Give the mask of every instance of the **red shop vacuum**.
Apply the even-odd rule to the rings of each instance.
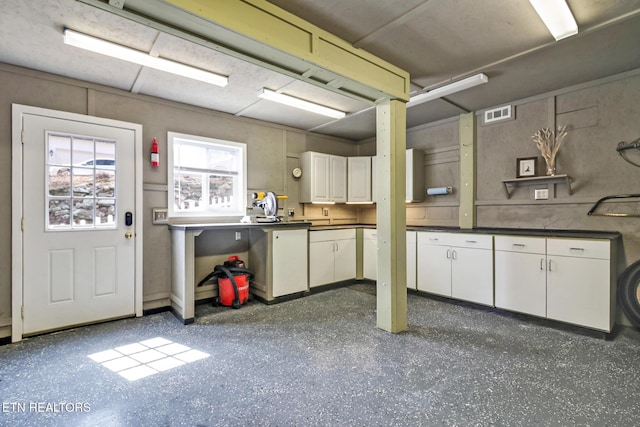
[[[253,272],[245,267],[245,263],[236,256],[230,256],[228,260],[222,265],[215,266],[213,271],[197,284],[201,286],[210,280],[217,278],[218,284],[218,297],[215,298],[214,305],[221,305],[238,309],[249,300],[249,289],[250,281],[254,276]]]

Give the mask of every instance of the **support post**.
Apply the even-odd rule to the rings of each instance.
[[[459,126],[460,160],[460,180],[459,203],[459,227],[463,229],[473,229],[476,225],[476,208],[475,204],[476,198],[476,116],[474,112],[464,114],[460,115]]]
[[[377,141],[376,145],[377,161],[377,173],[376,180],[378,191],[377,214],[377,327],[392,333],[402,332],[407,329],[406,245],[406,107],[404,102],[393,100],[385,100],[377,105]]]

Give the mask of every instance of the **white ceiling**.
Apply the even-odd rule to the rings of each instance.
[[[270,0],[276,5],[410,72],[414,90],[431,89],[479,72],[489,75],[489,83],[448,97],[409,108],[407,112],[407,126],[411,127],[478,110],[619,73],[640,67],[640,0],[567,0],[579,26],[579,35],[555,42],[527,0]],[[75,0],[1,0],[0,25],[0,61],[134,92],[172,100],[358,141],[375,135],[375,110],[365,103],[294,79],[153,29]],[[63,27],[69,28],[187,64],[229,76],[229,86],[222,88],[160,72],[64,45],[62,35]],[[258,98],[256,92],[263,86],[348,112],[347,118],[335,120],[283,106]]]

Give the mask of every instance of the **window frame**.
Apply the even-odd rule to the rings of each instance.
[[[167,155],[168,159],[167,163],[168,179],[167,191],[168,217],[169,220],[176,219],[182,220],[195,219],[208,219],[219,221],[238,220],[246,215],[247,205],[247,147],[245,143],[238,142],[169,131],[167,134]],[[240,197],[240,204],[237,210],[229,212],[216,212],[206,208],[198,211],[179,211],[175,209],[175,178],[174,174],[175,170],[174,147],[182,141],[188,142],[205,146],[215,146],[237,150],[241,153],[240,166],[241,170],[237,170],[238,184],[237,196]],[[212,169],[207,172],[202,173],[207,174],[218,172]]]

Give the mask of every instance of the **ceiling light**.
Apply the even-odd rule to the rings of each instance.
[[[347,113],[327,107],[304,100],[274,91],[266,88],[263,88],[258,91],[258,97],[262,98],[300,109],[337,119],[345,118],[346,114]]]
[[[223,87],[228,84],[228,77],[206,71],[162,58],[152,56],[146,53],[110,42],[74,31],[64,28],[64,43],[73,46],[127,61],[140,65],[208,83]]]
[[[574,17],[565,0],[529,0],[529,1],[551,33],[556,41],[574,35],[578,33],[578,27]]]
[[[405,105],[409,107],[446,96],[455,93],[483,84],[488,82],[488,78],[485,74],[481,73],[464,79],[429,91],[412,97],[411,96],[410,101]]]

